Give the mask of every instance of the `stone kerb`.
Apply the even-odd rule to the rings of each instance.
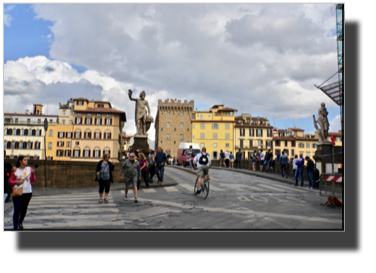
[[[55,160],[46,162],[47,168],[47,188],[57,188],[74,187],[95,186],[99,184],[95,179],[96,174],[95,171],[97,165],[100,160],[97,162],[61,161]],[[28,160],[28,166],[33,167],[37,164],[40,166],[36,172],[36,181],[33,186],[35,188],[45,188],[45,179],[44,160]],[[114,183],[120,182],[120,170],[123,163],[115,163],[115,168],[112,174],[113,174]],[[5,159],[14,167],[16,163],[16,159]]]

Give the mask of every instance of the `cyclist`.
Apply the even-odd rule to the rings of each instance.
[[[198,185],[197,190],[195,194],[197,194],[201,193],[201,182],[202,178],[204,175],[208,175],[209,169],[211,166],[211,162],[210,155],[206,153],[206,149],[207,148],[203,147],[201,153],[198,153],[195,157],[193,161],[194,164],[198,164],[197,165],[198,172],[197,170]]]

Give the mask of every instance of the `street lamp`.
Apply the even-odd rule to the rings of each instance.
[[[45,188],[47,188],[47,175],[46,160],[47,160],[46,153],[46,138],[48,126],[48,122],[46,117],[44,120],[44,128],[45,132],[44,141],[44,149],[45,159],[44,163],[45,171]]]

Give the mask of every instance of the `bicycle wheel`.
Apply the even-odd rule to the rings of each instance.
[[[205,187],[202,187],[203,198],[206,199],[209,193],[209,181],[205,179],[204,181],[204,185],[203,186]]]
[[[197,188],[198,178],[196,178],[196,181],[194,187],[194,194],[196,194]]]

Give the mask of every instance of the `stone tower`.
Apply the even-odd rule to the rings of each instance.
[[[176,157],[179,145],[182,142],[192,142],[192,130],[191,128],[192,112],[194,108],[194,101],[187,102],[187,100],[182,101],[175,99],[167,99],[163,102],[162,100],[158,100],[158,107],[155,122],[155,151],[158,147],[162,147],[166,155],[171,155],[172,157]]]

